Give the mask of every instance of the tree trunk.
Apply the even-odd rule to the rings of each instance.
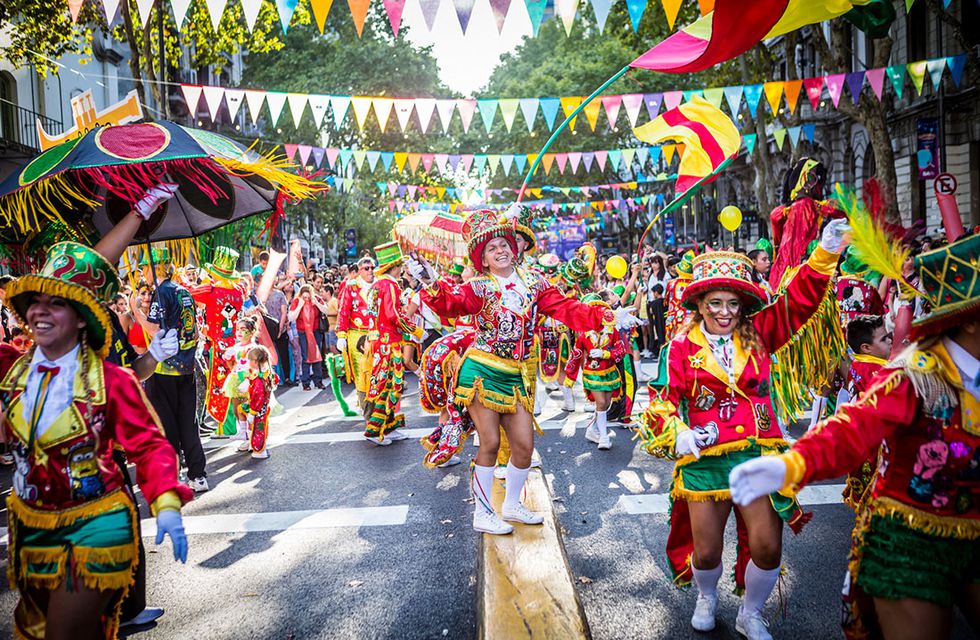
[[[767,219],[773,207],[772,201],[769,192],[771,164],[767,144],[765,126],[761,119],[750,114],[749,116],[752,123],[752,128],[757,137],[753,156],[751,163],[755,170],[755,178],[754,185],[760,218]],[[751,82],[748,66],[745,56],[741,56],[739,60],[743,82],[747,84]]]
[[[146,104],[146,98],[145,87],[142,80],[142,71],[141,52],[135,37],[134,26],[132,18],[131,0],[127,0],[121,9],[124,22],[124,29],[126,36],[127,43],[130,49],[129,65],[136,91],[141,104]]]

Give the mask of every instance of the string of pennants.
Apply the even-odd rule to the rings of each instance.
[[[520,204],[530,207],[537,215],[548,213],[562,216],[593,215],[597,212],[614,212],[643,209],[649,206],[651,202],[662,207],[669,197],[664,194],[650,194],[634,198],[605,199],[563,203],[555,203],[550,200],[536,201],[524,201]],[[423,210],[432,210],[454,212],[466,210],[472,206],[461,202],[447,203],[438,203],[400,200],[395,199],[388,202],[389,211],[401,214]],[[481,207],[497,210],[506,210],[513,202],[506,203],[483,203]]]
[[[453,119],[457,114],[465,133],[469,131],[477,113],[487,133],[500,123],[510,133],[519,111],[530,133],[540,120],[552,131],[560,112],[567,116],[583,102],[584,96],[529,98],[395,98],[379,96],[352,96],[294,93],[181,84],[181,91],[190,112],[196,115],[202,102],[213,122],[224,104],[232,121],[236,118],[242,106],[246,105],[253,124],[257,124],[265,106],[273,125],[279,125],[288,104],[294,126],[298,128],[308,109],[318,130],[323,127],[329,111],[331,128],[339,131],[350,112],[359,130],[363,131],[371,113],[382,132],[395,120],[403,134],[413,122],[421,133],[438,134],[432,124],[438,118],[443,135],[447,133]],[[866,84],[878,101],[882,99],[886,77],[898,98],[903,96],[908,75],[918,95],[922,93],[927,75],[937,91],[947,70],[956,88],[960,86],[966,62],[966,53],[957,55],[846,73],[832,74],[797,80],[640,94],[620,94],[604,96],[586,106],[582,112],[590,129],[595,131],[604,110],[609,129],[616,130],[622,112],[631,127],[635,127],[643,110],[652,121],[664,106],[667,111],[698,95],[719,109],[725,103],[733,118],[740,114],[744,106],[756,118],[764,97],[772,114],[796,111],[804,92],[814,112],[827,104],[823,99],[825,87],[833,108],[837,108],[846,88],[856,104]]]
[[[392,181],[378,181],[374,184],[381,194],[404,199],[429,201],[447,198],[452,201],[460,200],[468,200],[474,195],[482,199],[520,194],[520,188],[490,188],[472,189],[427,185],[410,185]],[[560,193],[566,196],[580,194],[586,197],[604,191],[636,190],[642,185],[666,182],[677,177],[661,174],[651,178],[642,177],[632,181],[591,185],[569,186],[565,187],[548,185],[536,188],[529,188],[525,191],[531,200],[540,199],[548,194]]]

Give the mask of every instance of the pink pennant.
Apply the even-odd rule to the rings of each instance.
[[[310,158],[313,148],[311,145],[299,145],[298,148],[300,158],[302,166],[306,166]]]
[[[828,92],[832,100],[833,106],[837,109],[845,80],[846,74],[841,73],[826,76],[825,79],[827,86]]]
[[[474,159],[474,154],[463,154],[461,157],[460,163],[463,169],[464,173],[469,173],[473,163]]]
[[[326,155],[329,165],[331,168],[335,167],[339,154],[339,148],[326,148]]]
[[[78,16],[81,10],[84,0],[68,0],[69,8],[73,24],[77,22]]]
[[[556,163],[557,163],[560,174],[564,174],[565,168],[567,164],[568,160],[568,153],[557,153],[555,156]]]
[[[883,68],[868,69],[865,74],[865,77],[869,85],[878,99],[881,100],[882,97],[883,83],[885,76],[885,69]]]
[[[606,113],[610,128],[611,129],[615,129],[617,125],[616,123],[622,102],[622,95],[613,95],[611,96],[605,96],[601,98],[601,101]]]
[[[813,110],[816,111],[819,107],[819,103],[821,98],[824,81],[824,77],[819,77],[803,79],[803,84],[810,102]]]
[[[600,171],[604,171],[607,157],[607,150],[595,151],[595,158]]]
[[[673,109],[679,106],[683,98],[683,91],[670,91],[663,93],[663,100],[667,110]]]
[[[572,173],[577,173],[582,157],[582,152],[569,152],[568,157]]]
[[[508,13],[511,2],[511,0],[489,0],[490,5],[495,19],[498,30],[498,34],[501,33]]]
[[[399,30],[405,5],[405,0],[384,0],[383,4],[389,20],[393,33],[396,38],[398,37]]]
[[[456,106],[459,111],[463,126],[464,132],[468,132],[469,127],[472,121],[477,105],[477,101],[474,99],[456,99]]]
[[[283,144],[284,148],[286,159],[291,162],[293,161],[297,152],[299,145],[297,144]]]
[[[432,167],[435,156],[434,154],[422,154],[422,163],[423,167],[426,172],[430,172]]]

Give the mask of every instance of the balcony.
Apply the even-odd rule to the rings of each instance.
[[[36,123],[40,121],[45,131],[50,134],[60,134],[64,130],[62,123],[0,98],[0,156],[21,155],[32,157],[40,152]]]

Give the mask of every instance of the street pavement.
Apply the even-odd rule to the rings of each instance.
[[[173,562],[169,542],[155,546],[153,520],[144,520],[144,541],[148,550],[149,605],[167,608],[158,623],[129,637],[144,639],[407,639],[476,637],[477,536],[471,531],[468,465],[476,449],[468,442],[461,466],[437,470],[425,470],[418,438],[435,426],[436,419],[418,408],[415,376],[406,377],[411,394],[403,402],[410,439],[381,448],[360,439],[361,420],[343,417],[330,391],[284,390],[279,397],[286,410],[272,421],[269,460],[254,460],[236,451],[237,443],[219,439],[206,443],[211,491],[200,495],[183,510],[191,548],[186,566]],[[560,412],[560,393],[552,393],[539,420],[546,433],[536,444],[553,494],[569,562],[594,638],[737,638],[733,625],[738,605],[729,573],[734,563],[733,528],[729,528],[717,630],[706,635],[693,632],[688,625],[695,594],[672,587],[663,552],[667,531],[666,499],[672,465],[641,452],[627,430],[617,430],[611,451],[599,451],[583,437],[588,415],[583,394],[577,392],[578,413]],[[767,610],[774,638],[839,638],[840,592],[853,516],[839,501],[839,490],[834,482],[809,494],[815,517],[800,536],[784,535],[784,577]],[[0,587],[0,619],[10,620],[17,597],[4,586]],[[960,619],[954,638],[973,637]],[[1,626],[0,638],[11,637],[9,625]],[[0,479],[9,491],[8,469]],[[645,389],[637,403],[646,406]]]

